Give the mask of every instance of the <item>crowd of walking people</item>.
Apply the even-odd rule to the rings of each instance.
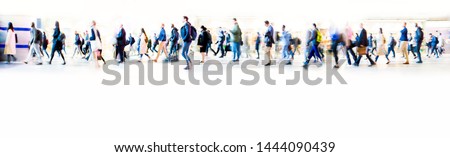
[[[179,60],[179,51],[186,62],[186,70],[191,69],[193,65],[190,56],[192,42],[196,40],[201,56],[200,63],[204,63],[210,50],[216,56],[220,54],[219,58],[224,58],[229,50],[233,52],[232,62],[239,62],[242,55],[249,57],[250,43],[254,44],[255,59],[260,60],[260,49],[263,48],[264,58],[263,65],[270,66],[277,62],[272,59],[278,55],[272,52],[281,52],[280,64],[292,65],[294,57],[302,42],[301,38],[295,37],[287,30],[285,25],[281,25],[281,32],[276,32],[272,24],[268,21],[264,21],[265,33],[257,32],[253,40],[249,40],[249,33],[242,32],[237,19],[233,17],[231,29],[227,30],[220,27],[214,37],[206,26],[201,25],[198,31],[189,21],[188,16],[183,16],[183,24],[179,30],[173,23],[170,27],[170,37],[168,38],[163,22],[158,34],[154,33],[153,37],[149,37],[144,28],[140,28],[140,35],[135,39],[130,32],[127,39],[127,32],[121,23],[113,41],[114,57],[119,64],[131,59],[132,51],[138,58],[139,63],[145,55],[150,61],[158,62],[163,51],[165,58],[162,62],[175,62]],[[392,32],[387,38],[382,28],[378,28],[378,32],[367,32],[362,23],[360,25],[360,31],[354,33],[349,25],[342,29],[332,26],[328,30],[329,39],[314,22],[306,33],[305,42],[305,60],[302,67],[308,67],[312,59],[320,64],[324,63],[326,50],[334,56],[335,68],[339,68],[339,52],[343,52],[349,65],[359,66],[363,59],[368,60],[371,66],[376,65],[380,57],[386,59],[386,65],[391,63],[390,54],[394,59],[396,55],[395,48],[400,51],[404,60],[403,64],[411,64],[410,55],[411,53],[418,64],[423,63],[421,52],[422,44],[426,45],[426,56],[439,58],[445,51],[445,42],[441,32],[430,33],[426,41],[423,29],[415,22],[415,30],[408,30],[406,21],[399,32],[400,36],[397,41]],[[52,64],[56,52],[62,60],[64,65],[66,64],[65,51],[65,35],[60,29],[59,22],[56,20],[53,31],[50,56],[47,51],[49,42],[46,33],[36,28],[35,23],[31,23],[28,57],[23,61],[26,65],[35,58],[35,64],[42,65],[45,56],[49,59],[48,64]],[[101,35],[95,21],[92,21],[90,29],[81,34],[75,30],[72,57],[79,56],[87,61],[92,60],[99,66],[98,60],[107,63],[103,57],[103,45]],[[14,27],[11,21],[8,25],[4,52],[8,63],[12,60],[17,62],[16,51],[17,36],[14,32]],[[156,57],[152,57],[150,53],[156,53]],[[129,52],[124,50],[129,45]],[[212,48],[214,43],[218,48]],[[329,41],[323,42],[326,37]]]

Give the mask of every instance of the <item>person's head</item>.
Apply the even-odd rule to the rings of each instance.
[[[171,28],[175,28],[174,24],[171,24]]]
[[[264,22],[266,27],[268,27],[270,24],[271,23],[267,20]]]
[[[372,33],[369,33],[370,36],[372,36]]]
[[[406,27],[407,25],[406,21],[405,23],[404,21],[403,26]]]
[[[442,33],[439,33],[439,35],[442,35]]]
[[[419,27],[418,23],[415,23],[415,26],[416,28]]]
[[[432,33],[429,33],[429,36],[432,36]]]
[[[31,28],[35,28],[35,23],[33,21],[31,24]]]
[[[165,26],[163,22],[161,25],[161,28],[164,28]]]
[[[10,21],[8,24],[8,30],[12,30],[14,33],[14,28],[12,23]]]
[[[129,33],[129,37],[132,37],[132,35],[133,34]]]
[[[154,33],[154,36],[156,36],[156,33]]]
[[[312,25],[313,29],[316,29],[317,27],[316,23],[313,23]]]
[[[96,26],[96,21],[94,19],[91,24],[92,26]]]
[[[364,27],[363,23],[360,23],[360,28],[364,28]]]
[[[390,36],[393,36],[393,33],[390,33]]]
[[[206,27],[202,25],[201,28],[203,31],[206,31]]]
[[[59,22],[57,20],[55,23],[55,27],[58,28],[59,28]]]
[[[188,22],[189,18],[187,16],[183,16],[183,23],[184,23]]]
[[[379,33],[382,34],[383,34],[383,29],[381,28],[379,28]]]
[[[146,34],[144,28],[141,28],[141,33]]]
[[[75,32],[76,36],[78,33],[76,30]]]
[[[123,28],[123,24],[121,24],[120,23],[119,28]]]
[[[260,35],[259,31],[258,33],[257,31],[257,35]]]
[[[237,24],[237,20],[238,19],[234,18],[232,20],[234,24]]]
[[[287,26],[283,25],[282,26],[282,31],[285,31],[285,27]]]

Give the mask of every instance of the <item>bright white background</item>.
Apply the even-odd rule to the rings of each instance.
[[[281,156],[374,156],[449,156],[449,122],[448,91],[450,75],[448,60],[443,65],[433,60],[426,60],[426,67],[415,66],[409,67],[399,65],[400,60],[391,67],[381,65],[372,69],[365,66],[358,68],[342,67],[343,74],[349,84],[344,86],[339,84],[311,86],[301,84],[294,86],[277,85],[271,86],[263,84],[248,87],[239,85],[227,86],[181,86],[177,85],[153,86],[148,84],[144,86],[103,86],[100,82],[106,76],[92,66],[58,65],[30,66],[15,68],[0,68],[0,156],[46,156],[65,156],[69,157],[90,156]],[[306,20],[335,18],[340,17],[339,20],[379,16],[385,18],[400,16],[412,17],[450,15],[445,9],[448,4],[444,1],[433,0],[423,1],[394,1],[390,0],[368,1],[269,1],[242,1],[234,0],[217,2],[207,1],[193,1],[189,3],[180,0],[170,1],[87,1],[18,0],[3,3],[0,14],[21,14],[41,16],[74,16],[74,12],[78,11],[87,18],[98,18],[118,15],[117,10],[122,10],[125,17],[138,16],[145,20],[146,16],[164,16],[156,13],[165,12],[170,17],[177,18],[182,15],[198,15],[225,16],[240,15],[259,16],[270,15],[274,18],[283,18],[290,20],[284,13],[285,9],[298,11],[298,15]],[[307,154],[285,153],[249,153],[227,154],[194,153],[177,154],[114,153],[113,144],[151,144],[155,141],[163,143],[172,142],[184,144],[218,142],[222,144],[251,144],[255,146],[258,141],[334,141],[337,145],[334,153],[311,153]],[[350,5],[341,13],[349,16],[338,16],[329,11],[339,6],[343,8],[346,4]],[[264,11],[267,6],[272,12]],[[237,75],[234,79],[239,79],[241,75]],[[322,11],[315,11],[318,6]],[[217,6],[223,7],[219,12]]]

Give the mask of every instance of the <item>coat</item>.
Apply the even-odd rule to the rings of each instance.
[[[139,48],[139,54],[146,54],[148,49],[147,48],[147,43],[146,38],[144,34],[141,34],[138,42],[139,46],[138,44]]]
[[[376,41],[377,45],[377,55],[380,56],[385,55],[387,54],[386,47],[386,40],[383,34],[379,34],[376,40],[377,42]]]
[[[231,30],[230,31],[232,35],[231,36],[231,42],[242,42],[242,36],[241,38],[242,33],[240,28],[238,24],[235,24]]]
[[[6,55],[15,55],[16,53],[16,38],[15,34],[12,30],[8,30],[5,42],[5,46],[4,53]]]

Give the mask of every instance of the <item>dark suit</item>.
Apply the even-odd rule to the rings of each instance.
[[[357,39],[357,43],[356,41],[358,48],[368,49],[367,48],[367,47],[369,44],[367,36],[367,33],[365,29],[363,28],[360,33],[359,39],[358,37]],[[376,63],[371,59],[371,58],[367,52],[367,50],[365,50],[366,54],[365,55],[370,62],[372,66],[373,65]],[[358,66],[363,55],[359,55],[356,61],[355,60],[355,65]]]
[[[126,32],[122,27],[121,29],[117,35],[116,37],[117,41],[116,48],[116,53],[117,51],[115,58],[117,58],[117,55],[120,55],[120,62],[124,62],[124,49],[126,45]]]

